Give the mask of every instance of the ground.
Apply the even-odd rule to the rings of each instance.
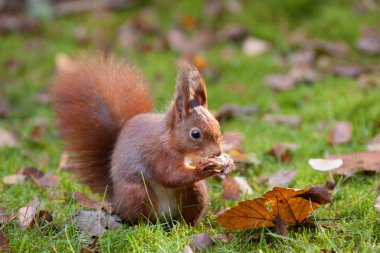
[[[301,84],[287,92],[275,92],[264,84],[266,75],[287,71],[280,65],[281,57],[295,49],[288,39],[291,32],[300,31],[310,38],[347,42],[350,50],[345,59],[350,62],[378,66],[379,56],[364,56],[354,48],[364,26],[376,27],[380,22],[380,10],[378,6],[361,15],[355,8],[358,4],[371,1],[335,1],[311,2],[304,0],[285,1],[259,0],[254,2],[244,1],[242,11],[223,16],[217,23],[203,13],[204,1],[164,1],[152,4],[159,18],[160,28],[166,29],[177,25],[182,16],[189,16],[202,23],[218,28],[230,23],[238,23],[248,28],[250,35],[267,41],[271,44],[270,50],[263,54],[252,56],[246,55],[241,49],[241,43],[223,42],[203,50],[200,54],[217,73],[205,75],[210,109],[216,110],[226,103],[244,105],[255,104],[259,111],[251,117],[234,119],[223,124],[222,131],[240,131],[244,137],[244,150],[256,154],[261,163],[235,174],[245,176],[255,193],[245,199],[257,197],[270,188],[260,183],[259,177],[269,176],[278,170],[298,168],[299,172],[289,187],[302,188],[326,183],[326,175],[313,170],[308,164],[309,159],[330,154],[347,153],[365,150],[369,140],[379,132],[380,110],[380,87],[363,87],[353,78],[329,75],[309,85]],[[53,214],[55,229],[41,230],[37,228],[21,230],[14,221],[2,229],[10,241],[10,246],[21,252],[77,252],[88,243],[80,232],[72,225],[70,217],[83,208],[71,198],[71,193],[78,190],[101,200],[86,187],[76,182],[71,172],[56,171],[63,148],[54,125],[54,114],[50,105],[36,100],[36,94],[50,86],[57,54],[74,55],[81,51],[94,52],[104,40],[110,50],[118,56],[132,61],[148,79],[155,99],[156,111],[165,111],[174,90],[176,62],[181,55],[169,49],[148,51],[140,51],[119,47],[116,39],[118,27],[146,6],[141,5],[117,12],[63,17],[43,23],[39,30],[26,34],[11,34],[1,35],[0,50],[0,94],[11,103],[11,116],[0,120],[0,127],[15,132],[21,142],[18,148],[2,148],[0,154],[0,177],[15,173],[21,168],[28,166],[38,167],[46,172],[51,171],[63,178],[59,187],[48,190],[43,189],[30,182],[8,186],[0,182],[0,206],[8,213],[16,213],[21,206],[26,206],[31,199],[38,196],[41,200],[41,209],[50,210]],[[277,235],[275,230],[262,229],[256,230],[235,231],[236,237],[229,243],[218,242],[207,250],[211,252],[247,252],[252,251],[283,252],[302,251],[319,252],[324,249],[328,251],[345,252],[353,251],[370,252],[379,251],[380,219],[373,206],[377,193],[378,176],[360,173],[348,178],[336,177],[337,185],[334,191],[333,203],[322,207],[312,216],[318,226],[314,228],[291,229],[287,238]],[[194,228],[186,226],[183,222],[174,223],[171,229],[161,224],[143,224],[131,227],[125,226],[101,235],[99,243],[102,252],[181,252],[196,234],[207,231],[211,236],[224,231],[214,220],[217,210],[236,205],[236,201],[224,200],[221,195],[222,188],[220,179],[212,179],[208,182],[211,201],[208,214],[199,226]],[[350,121],[353,125],[353,135],[350,143],[334,146],[330,145],[326,138],[334,120]],[[290,142],[300,145],[290,163],[284,163],[264,154],[277,142]],[[299,115],[303,120],[299,128],[270,124],[262,120],[263,114],[271,112],[276,107],[276,114]],[[87,44],[79,43],[73,34],[80,23],[91,34],[102,33],[101,37]],[[35,118],[43,118],[48,121],[46,133],[37,140],[30,138]],[[227,49],[233,55],[227,59],[221,53]],[[326,128],[318,128],[318,122],[327,122]],[[251,239],[255,235],[262,235],[258,241]]]

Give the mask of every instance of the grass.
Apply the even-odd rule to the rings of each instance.
[[[376,126],[380,120],[380,88],[360,88],[355,80],[330,76],[311,85],[300,85],[292,91],[277,93],[264,86],[263,81],[266,75],[285,70],[278,66],[278,56],[288,53],[294,48],[288,43],[287,34],[295,30],[302,30],[311,38],[345,41],[353,48],[363,26],[376,26],[380,20],[380,8],[375,9],[364,15],[356,14],[352,8],[354,1],[327,1],[312,3],[306,0],[279,1],[273,0],[258,0],[250,4],[246,0],[240,13],[225,15],[217,23],[202,13],[204,2],[200,1],[172,1],[169,8],[161,8],[162,4],[168,5],[168,0],[153,5],[159,15],[159,24],[163,29],[177,25],[182,15],[190,15],[214,27],[220,27],[231,22],[246,25],[251,34],[269,40],[273,50],[262,55],[253,57],[247,56],[241,51],[240,45],[227,42],[210,48],[202,53],[212,67],[220,71],[221,75],[217,80],[206,76],[210,109],[216,109],[226,103],[257,104],[259,113],[248,119],[236,119],[223,125],[222,131],[239,131],[244,135],[244,150],[256,153],[261,162],[260,166],[252,167],[241,173],[254,189],[254,194],[245,198],[258,197],[269,188],[259,184],[258,176],[269,176],[278,170],[298,168],[299,172],[290,187],[301,188],[325,183],[326,176],[311,169],[307,163],[309,158],[344,152],[365,151],[366,143],[380,130]],[[90,194],[90,189],[76,182],[72,174],[57,170],[62,147],[54,126],[54,116],[50,105],[36,102],[35,94],[49,86],[54,67],[54,58],[57,53],[75,54],[84,50],[94,52],[100,45],[94,42],[84,46],[74,40],[74,29],[80,24],[87,28],[90,33],[102,32],[105,39],[117,55],[131,60],[140,68],[150,82],[155,99],[157,111],[164,111],[174,91],[175,63],[179,55],[169,50],[158,52],[139,52],[119,48],[116,42],[117,28],[127,19],[135,15],[140,8],[136,6],[126,11],[100,15],[91,14],[62,18],[44,24],[39,32],[25,35],[14,34],[2,35],[0,45],[0,63],[2,67],[11,59],[21,63],[19,67],[12,71],[4,67],[0,68],[0,95],[6,97],[12,104],[11,118],[0,120],[0,127],[16,132],[21,143],[19,148],[4,148],[0,150],[1,177],[11,174],[26,166],[34,166],[59,175],[62,179],[60,186],[49,191],[39,188],[30,182],[20,185],[8,186],[0,183],[0,206],[10,213],[15,213],[37,195],[41,200],[41,209],[52,210],[55,225],[42,230],[35,228],[20,231],[15,221],[2,229],[10,239],[10,246],[21,252],[77,252],[89,242],[70,222],[70,216],[82,209],[71,197],[71,192],[79,190]],[[380,223],[379,214],[374,211],[373,204],[376,194],[375,184],[379,179],[377,175],[357,174],[348,179],[336,178],[339,183],[332,204],[322,207],[312,216],[318,225],[316,229],[292,229],[286,239],[267,229],[248,231],[238,231],[230,244],[218,243],[209,249],[210,252],[298,252],[302,251],[319,252],[323,249],[344,252],[352,251],[367,252],[379,251]],[[207,231],[211,234],[223,232],[222,228],[213,221],[217,210],[236,205],[236,202],[223,200],[221,196],[221,182],[212,178],[209,183],[211,201],[208,215],[199,226],[192,228],[181,222],[175,223],[169,231],[163,224],[142,224],[132,227],[124,226],[117,230],[107,232],[99,238],[101,252],[180,252],[196,233]],[[347,144],[333,147],[328,144],[326,135],[334,120],[350,120],[354,126],[353,139]],[[268,112],[274,103],[280,108],[276,113],[300,115],[302,119],[302,126],[296,129],[283,126],[271,125],[261,120],[262,114]],[[300,147],[290,164],[284,164],[263,154],[279,141],[298,143]],[[48,131],[40,140],[32,140],[29,136],[35,117],[42,117],[48,121]],[[353,49],[347,57],[353,61],[378,64],[379,57],[364,57]],[[225,47],[232,51],[233,57],[228,60],[222,59],[221,52]],[[317,122],[326,121],[330,127],[322,130],[318,129]],[[266,234],[257,242],[252,239],[252,235]]]

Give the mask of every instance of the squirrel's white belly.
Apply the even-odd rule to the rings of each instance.
[[[168,219],[170,219],[178,215],[178,204],[175,189],[165,187],[156,183],[154,183],[150,186],[152,186],[153,190],[155,193],[157,200],[157,210],[156,210],[158,217],[162,217]]]

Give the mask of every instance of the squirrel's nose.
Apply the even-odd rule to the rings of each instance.
[[[219,156],[220,156],[222,152],[220,148],[217,149],[219,150],[216,150],[213,154],[214,157]]]

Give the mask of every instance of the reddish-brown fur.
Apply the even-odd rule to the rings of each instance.
[[[208,199],[206,186],[203,180],[218,173],[222,165],[207,157],[220,156],[220,135],[219,124],[207,109],[206,85],[196,68],[185,64],[180,68],[177,80],[177,90],[172,104],[167,114],[157,114],[149,113],[152,106],[150,96],[140,75],[129,65],[115,62],[112,58],[89,58],[83,57],[63,69],[57,71],[54,88],[54,103],[57,116],[59,129],[75,162],[75,169],[81,180],[97,191],[104,191],[108,185],[109,197],[117,211],[124,221],[134,224],[145,218],[154,222],[173,211],[173,218],[179,218],[180,214],[189,225],[197,224],[204,214]],[[189,155],[195,155],[203,158],[196,166],[185,165],[185,158]],[[195,128],[201,132],[201,138],[195,139],[189,135]]]

